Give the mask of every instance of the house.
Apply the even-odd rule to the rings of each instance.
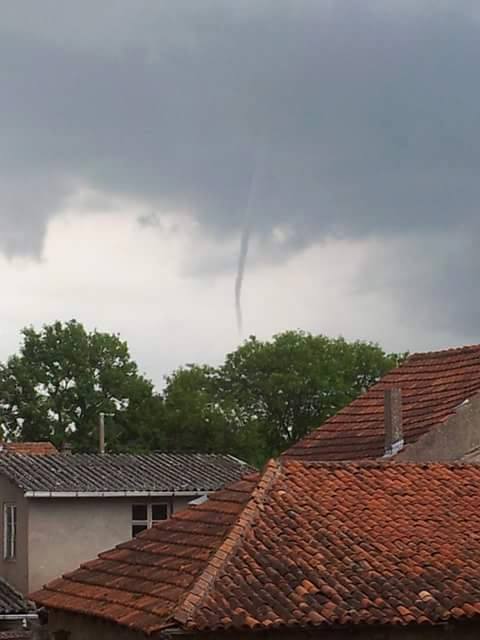
[[[0,578],[0,640],[25,640],[33,638],[32,628],[37,626],[38,620],[38,615],[34,603],[28,600],[2,578]]]
[[[250,475],[213,495],[208,501],[187,509],[56,580],[30,597],[48,610],[51,637],[72,640],[139,640],[153,638],[278,639],[298,638],[423,640],[449,637],[471,640],[480,633],[480,465],[464,464],[401,463],[392,461],[330,464],[283,459],[269,463],[261,475]]]
[[[480,461],[480,345],[434,352],[413,354],[400,366],[387,374],[379,382],[284,453],[284,458],[317,461],[338,461],[382,458],[394,456],[398,460],[425,461],[450,461],[457,460]]]
[[[0,574],[24,594],[34,590],[55,577],[78,566],[81,562],[106,549],[127,539],[184,508],[192,501],[208,494],[239,478],[250,469],[246,464],[229,455],[209,454],[177,454],[157,453],[146,455],[114,454],[78,454],[32,455],[0,453],[0,492],[3,514],[3,534],[1,538]]]

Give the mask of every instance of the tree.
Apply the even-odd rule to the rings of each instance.
[[[159,433],[162,439],[163,448],[179,451],[214,452],[229,453],[258,464],[263,462],[265,454],[258,455],[261,445],[261,439],[257,431],[257,424],[243,424],[238,418],[238,408],[233,398],[223,392],[220,368],[190,364],[175,371],[166,380],[166,386],[164,390],[164,415],[163,428]]]
[[[118,336],[95,331],[88,333],[80,323],[73,320],[66,323],[57,322],[51,325],[45,325],[39,333],[31,327],[23,329],[20,353],[9,358],[6,364],[0,365],[0,420],[6,435],[13,440],[50,440],[58,446],[68,439],[77,450],[96,450],[97,430],[100,412],[111,415],[108,439],[111,448],[128,448],[132,441],[138,442],[140,432],[148,429],[155,403],[152,384],[139,374],[136,363],[131,360],[127,345]]]
[[[179,438],[178,444],[192,442],[195,447],[222,447],[240,456],[240,450],[250,462],[262,462],[268,457],[276,455],[315,428],[369,387],[401,360],[403,356],[385,353],[378,345],[358,341],[349,343],[342,338],[332,339],[298,331],[288,331],[273,337],[272,341],[261,341],[253,336],[233,352],[227,355],[224,364],[217,368],[193,367],[178,370],[169,379],[164,394],[169,428],[175,424],[175,432]]]

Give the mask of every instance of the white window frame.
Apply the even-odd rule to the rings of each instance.
[[[3,504],[3,552],[4,560],[12,561],[16,561],[17,541],[17,510],[16,503],[9,502]]]
[[[133,513],[133,506],[146,506],[147,510],[147,519],[137,520],[132,518],[131,522],[132,530],[132,538],[133,536],[133,526],[143,526],[147,529],[151,528],[155,523],[164,521],[170,517],[170,507],[168,503],[164,502],[142,503],[131,503],[131,508]],[[164,506],[166,509],[167,518],[160,520],[154,520],[152,516],[153,506]]]

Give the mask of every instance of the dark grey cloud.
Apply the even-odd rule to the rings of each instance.
[[[253,232],[266,241],[277,226],[288,230],[285,250],[295,250],[332,233],[347,237],[380,236],[387,238],[414,229],[417,235],[428,237],[438,228],[460,232],[476,223],[480,198],[480,86],[476,78],[480,51],[480,25],[468,2],[324,1],[245,1],[236,3],[191,0],[100,3],[45,0],[38,3],[16,1],[4,9],[0,29],[0,81],[2,104],[0,115],[0,220],[4,227],[0,248],[11,253],[39,253],[46,222],[56,212],[73,186],[84,183],[113,193],[141,197],[156,211],[165,208],[192,212],[207,233],[220,236],[241,230],[252,172],[260,148],[264,164],[252,208]],[[465,249],[458,273],[477,268],[476,254]],[[429,293],[436,292],[437,283],[431,274]],[[433,260],[439,259],[434,245],[430,245]]]

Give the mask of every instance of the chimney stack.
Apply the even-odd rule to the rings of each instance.
[[[105,429],[104,418],[105,414],[102,412],[99,416],[99,451],[100,455],[105,453]]]
[[[400,388],[392,388],[384,390],[384,417],[385,439],[385,457],[389,457],[394,455],[402,449],[404,443],[403,436],[402,411],[402,400]]]
[[[72,453],[72,444],[66,441],[64,441],[61,446],[61,453],[65,455],[71,455]]]

